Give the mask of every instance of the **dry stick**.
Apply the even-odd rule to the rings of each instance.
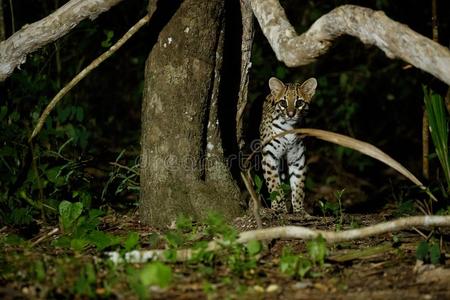
[[[50,113],[62,98],[80,81],[84,78],[94,69],[107,59],[114,53],[130,38],[144,25],[149,21],[150,17],[151,16],[147,15],[141,19],[133,26],[112,46],[104,53],[96,59],[79,73],[62,89],[58,93],[50,102],[45,109],[41,115],[29,139],[30,142],[39,133],[43,126],[46,119]]]
[[[50,237],[58,232],[60,230],[57,228],[55,228],[53,229],[49,232],[45,234],[40,237],[35,241],[31,244],[31,246],[35,246],[44,240]]]
[[[236,242],[241,244],[254,240],[291,239],[300,239],[309,240],[321,236],[329,243],[334,243],[359,239],[386,233],[390,233],[413,227],[428,227],[441,226],[450,227],[450,216],[414,216],[381,223],[367,227],[336,232],[330,231],[316,230],[300,226],[283,226],[264,229],[253,230],[240,233]],[[143,263],[153,259],[163,260],[167,260],[163,249],[158,249],[154,250],[149,250],[133,251],[126,253],[124,257],[125,261],[135,263]],[[176,251],[176,261],[185,261],[190,259],[200,250],[186,249],[181,249]],[[222,241],[210,241],[207,248],[208,251],[215,251],[220,250]],[[106,252],[105,254],[116,263],[124,261],[118,252]]]
[[[255,218],[257,225],[258,229],[262,229],[263,227],[261,217],[259,212],[261,205],[259,198],[256,192],[253,187],[253,183],[251,179],[250,173],[250,169],[249,169],[245,172],[241,171],[241,176],[248,191],[252,199],[252,212]]]

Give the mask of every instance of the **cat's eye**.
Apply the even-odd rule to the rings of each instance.
[[[283,108],[287,108],[288,104],[286,100],[282,99],[281,101],[280,99],[280,106]]]
[[[305,106],[305,102],[299,99],[297,101],[296,99],[295,106],[297,108],[303,108]]]

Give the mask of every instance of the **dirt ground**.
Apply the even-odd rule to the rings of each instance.
[[[279,263],[283,247],[288,246],[298,253],[305,252],[305,242],[298,240],[275,240],[270,242],[258,262],[258,266],[253,273],[238,277],[226,275],[227,271],[220,266],[214,272],[213,278],[209,278],[210,292],[205,292],[205,280],[195,267],[184,264],[172,264],[174,276],[172,283],[167,289],[151,288],[151,299],[327,299],[450,299],[450,257],[448,253],[450,241],[450,231],[441,231],[443,249],[448,249],[441,265],[422,264],[416,260],[416,247],[423,238],[415,229],[375,237],[332,245],[328,245],[329,254],[324,267],[315,276],[301,280],[288,277],[280,272]],[[135,214],[105,217],[103,230],[120,234],[131,230],[139,232],[142,237],[152,232],[151,228],[140,225]],[[336,219],[329,217],[318,218],[305,222],[291,218],[275,218],[263,216],[264,226],[295,225],[326,230],[336,230]],[[21,282],[0,278],[0,299],[35,299],[40,297],[30,292],[31,286]],[[392,219],[388,214],[358,215],[345,214],[342,229],[350,229],[350,224],[369,225]],[[42,243],[35,251],[31,251],[28,257],[31,261],[40,255],[59,256],[60,252]],[[101,291],[97,291],[96,298],[120,299],[137,298],[126,291],[126,283],[107,297],[101,296]],[[234,223],[238,230],[242,231],[255,228],[252,216],[237,218]],[[66,294],[63,289],[49,294],[54,298],[89,298]],[[5,251],[11,255],[16,251],[11,247]],[[422,230],[426,235],[429,230]]]
[[[240,294],[226,286],[222,288],[219,283],[216,293],[212,294],[210,298],[227,299],[338,299],[450,299],[450,257],[447,252],[444,264],[440,266],[426,265],[417,260],[415,255],[417,244],[423,239],[415,230],[396,233],[397,245],[393,245],[393,234],[387,234],[376,237],[328,246],[330,251],[325,269],[318,277],[299,280],[290,279],[280,272],[278,263],[283,247],[287,245],[299,252],[305,252],[305,242],[296,240],[280,240],[272,241],[270,248],[261,259],[261,268],[258,272],[257,278],[250,279],[240,278],[236,284],[246,285],[247,289],[245,293]],[[199,287],[189,272],[181,277],[179,283],[157,296],[160,299],[197,299],[208,298],[195,287]],[[263,217],[264,226],[291,225],[296,225],[325,230],[335,230],[335,220],[331,218],[318,218],[313,221],[303,222],[267,219]],[[366,226],[389,220],[385,216],[375,215],[346,215],[344,223],[356,222],[361,226]],[[255,227],[251,216],[237,219],[235,223],[239,230],[247,230]],[[444,234],[448,250],[449,242],[449,231]],[[364,249],[373,249],[373,253],[364,254]]]

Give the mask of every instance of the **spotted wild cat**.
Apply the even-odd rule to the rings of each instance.
[[[276,211],[287,212],[284,194],[280,187],[281,181],[280,176],[282,159],[286,159],[288,170],[289,181],[292,197],[292,208],[294,213],[300,213],[307,215],[303,205],[305,194],[304,190],[306,170],[305,148],[302,138],[295,134],[289,134],[273,139],[273,137],[287,130],[298,128],[300,122],[305,114],[308,110],[309,104],[315,92],[317,86],[317,82],[315,78],[310,78],[301,84],[295,83],[284,83],[279,79],[272,77],[269,81],[270,93],[267,97],[263,105],[263,109],[262,120],[260,128],[260,136],[263,144],[269,142],[262,147],[262,165],[267,186],[270,193],[276,191],[277,195],[272,202],[272,208]]]

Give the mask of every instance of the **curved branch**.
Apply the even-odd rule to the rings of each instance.
[[[4,80],[11,75],[15,68],[21,64],[25,63],[27,55],[48,44],[58,39],[66,34],[82,21],[87,18],[94,19],[100,14],[108,10],[123,0],[71,0],[48,16],[34,23],[25,26],[6,40],[0,43],[0,82]]]
[[[328,51],[334,39],[345,34],[356,37],[366,44],[374,45],[381,49],[390,59],[399,58],[431,74],[450,85],[450,51],[445,47],[415,32],[405,25],[390,19],[381,11],[375,11],[371,9],[352,5],[341,6],[322,16],[305,33],[298,35],[288,20],[283,9],[277,0],[249,0],[255,15],[265,36],[269,41],[278,59],[290,67],[306,65],[315,61],[317,57]]]

